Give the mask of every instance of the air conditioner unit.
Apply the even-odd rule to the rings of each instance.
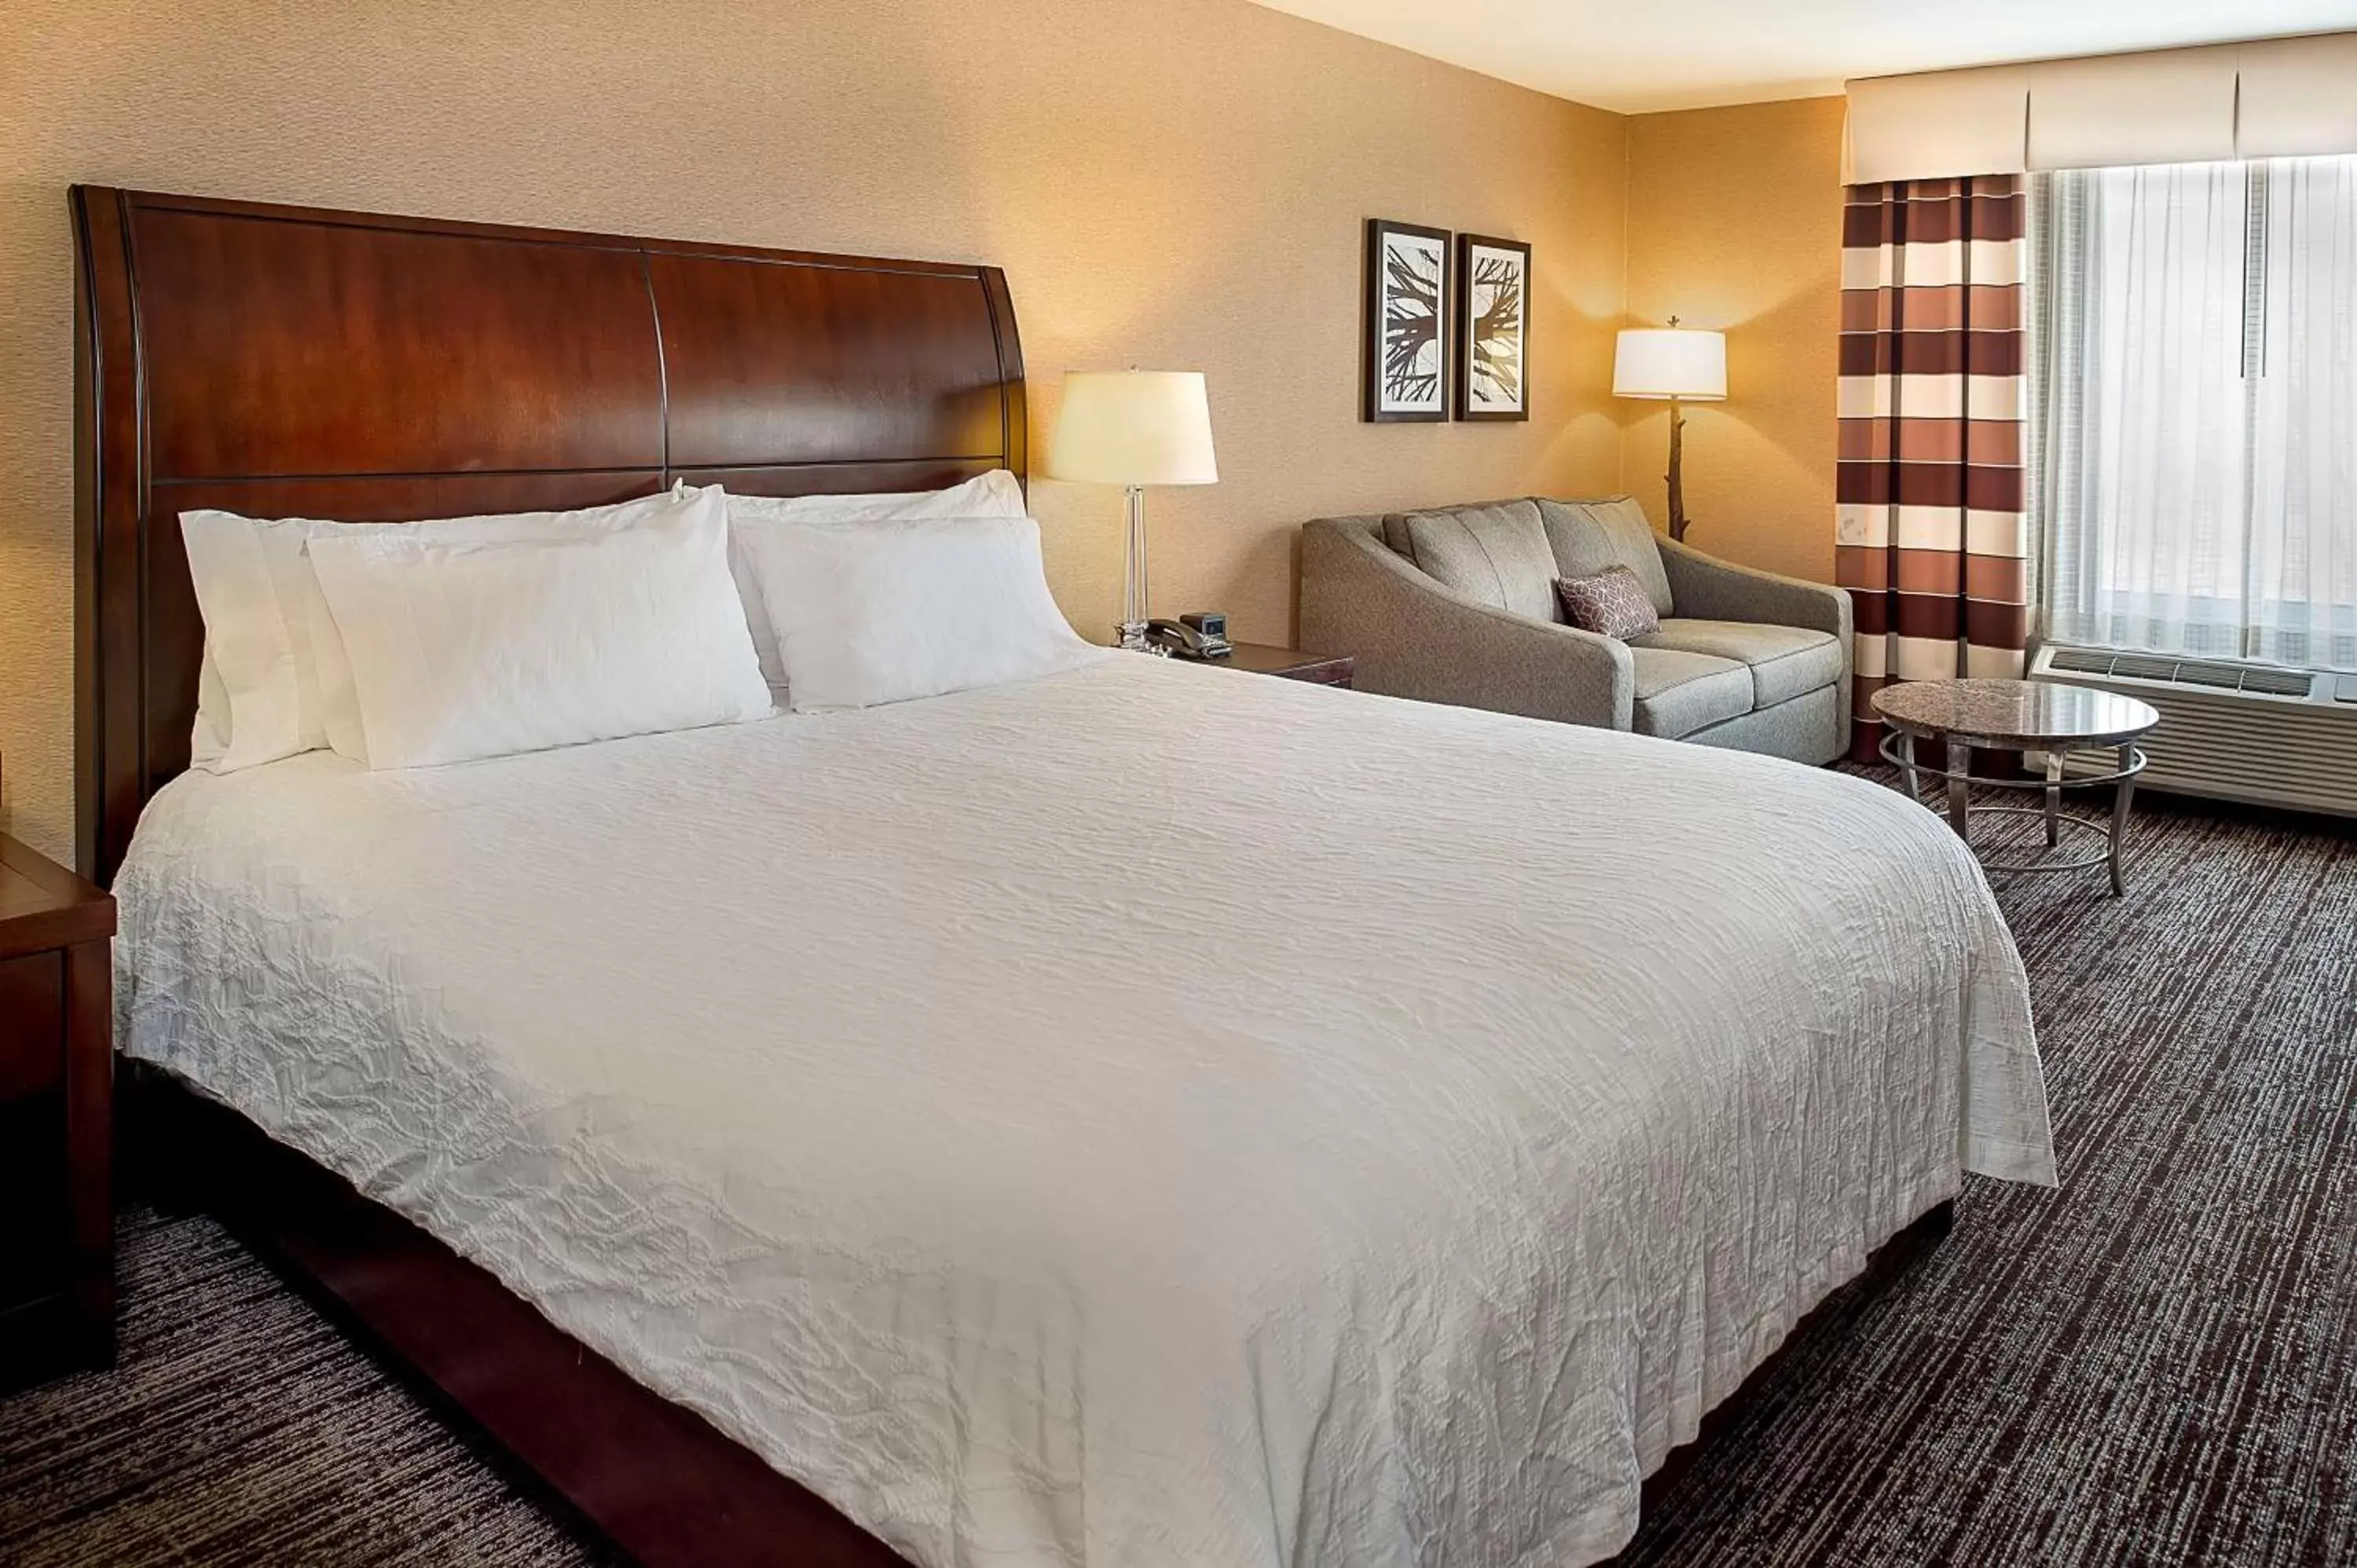
[[[2047,643],[2037,651],[2029,669],[2030,679],[2095,687],[2141,698],[2162,714],[2159,725],[2140,742],[2150,760],[2138,787],[2223,800],[2357,816],[2357,674],[2248,662]],[[2108,770],[2108,753],[2074,757],[2073,768]]]

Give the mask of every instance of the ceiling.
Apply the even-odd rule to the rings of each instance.
[[[1847,78],[2357,27],[2357,0],[1262,0],[1263,5],[1565,98],[1625,113],[1835,93]]]

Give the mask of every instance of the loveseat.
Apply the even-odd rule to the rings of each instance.
[[[1302,647],[1353,658],[1358,689],[1775,755],[1812,765],[1828,763],[1846,749],[1850,719],[1850,600],[1843,590],[1733,565],[1656,535],[1631,497],[1580,501],[1531,497],[1471,506],[1313,520],[1303,530],[1299,627]],[[1660,629],[1621,640],[1566,625],[1554,586],[1555,578],[1588,576],[1613,565],[1626,566],[1642,585],[1660,619]]]

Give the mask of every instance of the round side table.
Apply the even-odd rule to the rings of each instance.
[[[1902,682],[1875,692],[1872,705],[1889,731],[1880,746],[1883,757],[1900,768],[1907,793],[1921,801],[1920,775],[1946,780],[1946,811],[1953,829],[1970,845],[1971,786],[2043,791],[2043,804],[2036,807],[1983,806],[1984,814],[2043,816],[2047,844],[2057,845],[2063,827],[2090,833],[2101,841],[2084,853],[2062,859],[1982,863],[1993,872],[2062,872],[2107,865],[2114,896],[2124,894],[2122,858],[2135,780],[2147,761],[2136,741],[2160,723],[2158,711],[2137,699],[2093,688],[2008,679],[1961,679]],[[1972,774],[1971,755],[1976,749],[2040,750],[2048,759],[2042,779],[2004,779]],[[2062,789],[2114,785],[2113,807],[2108,822],[2060,811]],[[2115,766],[2104,773],[2065,777],[2064,757],[2072,750],[2112,749]],[[1916,759],[1918,739],[1944,743],[1947,766],[1934,768]]]

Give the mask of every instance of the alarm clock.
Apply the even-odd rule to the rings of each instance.
[[[1220,643],[1228,641],[1224,612],[1189,612],[1179,616],[1181,623],[1193,628],[1208,642]]]

